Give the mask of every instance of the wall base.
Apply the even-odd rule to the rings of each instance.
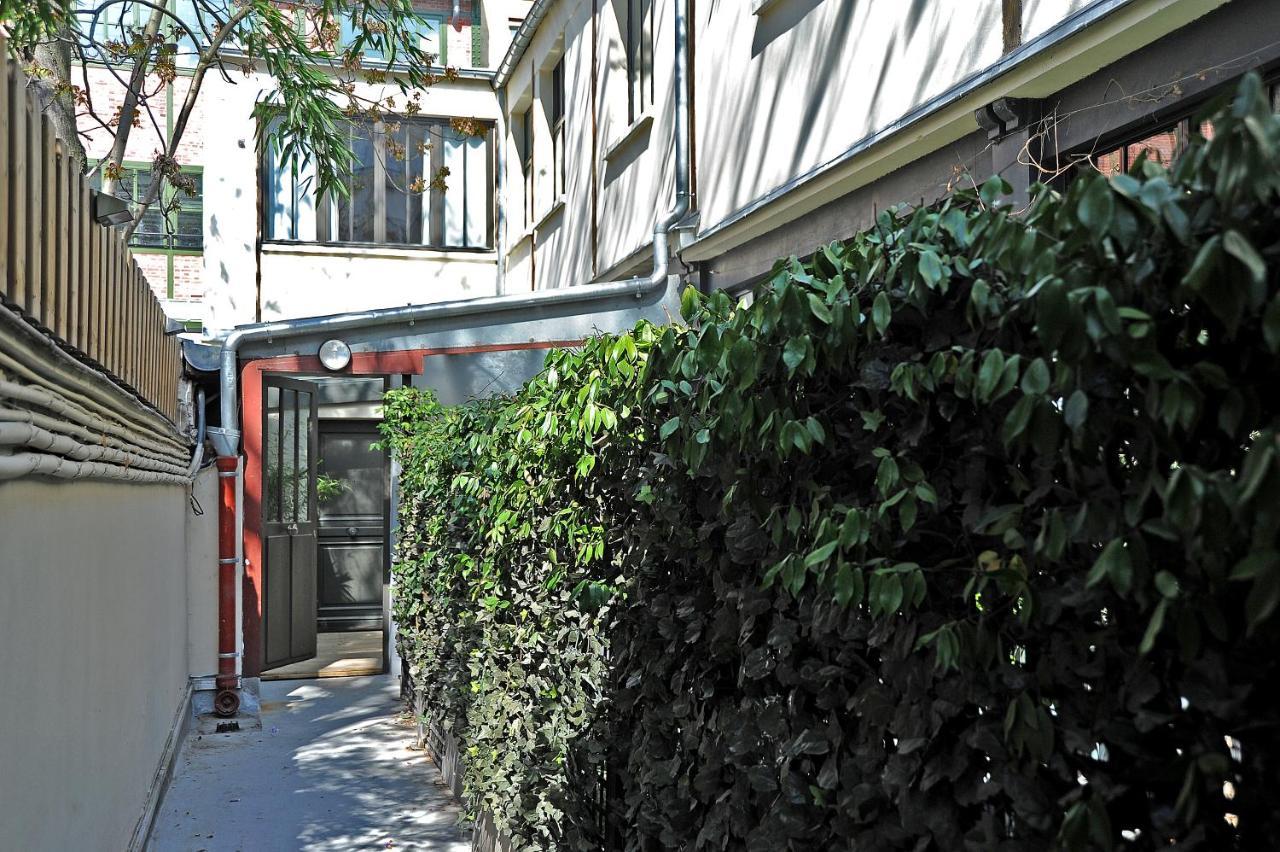
[[[193,692],[189,685],[178,709],[153,780],[149,788],[142,812],[136,825],[128,847],[129,852],[142,852],[146,847],[162,799],[172,777],[174,767],[182,745],[191,727]]]

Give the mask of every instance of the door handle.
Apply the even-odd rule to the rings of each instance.
[[[358,527],[351,526],[346,529],[348,536],[353,537],[358,536]]]

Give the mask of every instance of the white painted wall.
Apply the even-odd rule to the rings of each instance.
[[[393,248],[367,249],[363,247],[267,244],[262,250],[262,319],[266,321],[303,316],[317,316],[351,310],[379,308],[496,295],[496,254],[491,252],[449,252]]]
[[[696,66],[697,131],[699,156],[698,185],[703,228],[710,227],[756,199],[835,157],[859,140],[888,125],[965,76],[998,60],[1002,47],[1001,0],[927,1],[880,3],[792,0],[773,4],[765,14],[753,15],[746,4],[715,4],[699,15]]]
[[[94,482],[56,482],[28,479],[0,484],[0,669],[8,678],[0,702],[0,848],[30,850],[120,850],[126,848],[159,765],[165,743],[184,702],[189,662],[188,606],[216,607],[216,599],[188,601],[188,531],[206,539],[215,522],[216,508],[207,502],[203,521],[192,521],[185,487]]]
[[[1023,27],[1022,34],[1024,43],[1044,33],[1071,15],[1097,4],[1102,0],[1023,0]]]
[[[693,17],[696,192],[700,235],[769,194],[826,165],[859,142],[892,127],[925,102],[1001,60],[1003,46],[1002,0],[851,2],[847,0],[776,0],[754,15],[752,2],[696,3]],[[625,51],[617,14],[624,0],[561,0],[553,4],[507,83],[505,208],[508,225],[502,247],[509,290],[555,287],[611,276],[643,267],[654,221],[669,206],[672,194],[673,126],[672,114],[673,0],[655,0],[654,61],[656,98],[647,123],[628,124]],[[551,142],[542,97],[550,69],[561,55],[566,57],[569,165],[566,193],[561,200],[551,193]],[[534,116],[535,224],[522,223],[523,180],[515,138],[515,120],[530,106]],[[1024,41],[1033,38],[1101,0],[1025,0]],[[965,134],[980,129],[966,114]],[[593,189],[596,236],[592,236]]]

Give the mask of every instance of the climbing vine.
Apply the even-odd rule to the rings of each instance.
[[[598,338],[550,356],[545,370],[512,398],[446,409],[418,391],[392,394],[385,429],[404,466],[403,538],[396,565],[403,652],[435,718],[466,746],[466,792],[523,849],[830,849],[1265,848],[1280,827],[1270,800],[1280,778],[1275,739],[1280,715],[1266,685],[1280,676],[1280,396],[1280,127],[1252,75],[1214,116],[1215,138],[1195,141],[1172,171],[1142,162],[1127,176],[1081,175],[1063,194],[1043,187],[1025,215],[1009,215],[999,179],[931,206],[881,214],[872,228],[803,259],[782,260],[750,306],[686,291],[681,324]]]

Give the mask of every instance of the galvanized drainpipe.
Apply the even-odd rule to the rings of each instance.
[[[243,510],[236,498],[241,431],[238,398],[238,355],[241,346],[249,343],[443,319],[474,316],[631,296],[638,300],[668,285],[670,231],[688,213],[691,201],[689,174],[690,127],[687,90],[688,68],[686,0],[677,0],[675,7],[675,56],[673,77],[675,180],[675,200],[668,212],[654,224],[653,269],[649,276],[524,293],[364,311],[243,326],[234,329],[222,343],[219,365],[221,427],[208,427],[209,436],[215,447],[222,488],[220,511],[219,655],[218,696],[214,705],[221,715],[234,715],[240,701],[235,691],[235,570],[237,566],[235,534],[238,514]]]

